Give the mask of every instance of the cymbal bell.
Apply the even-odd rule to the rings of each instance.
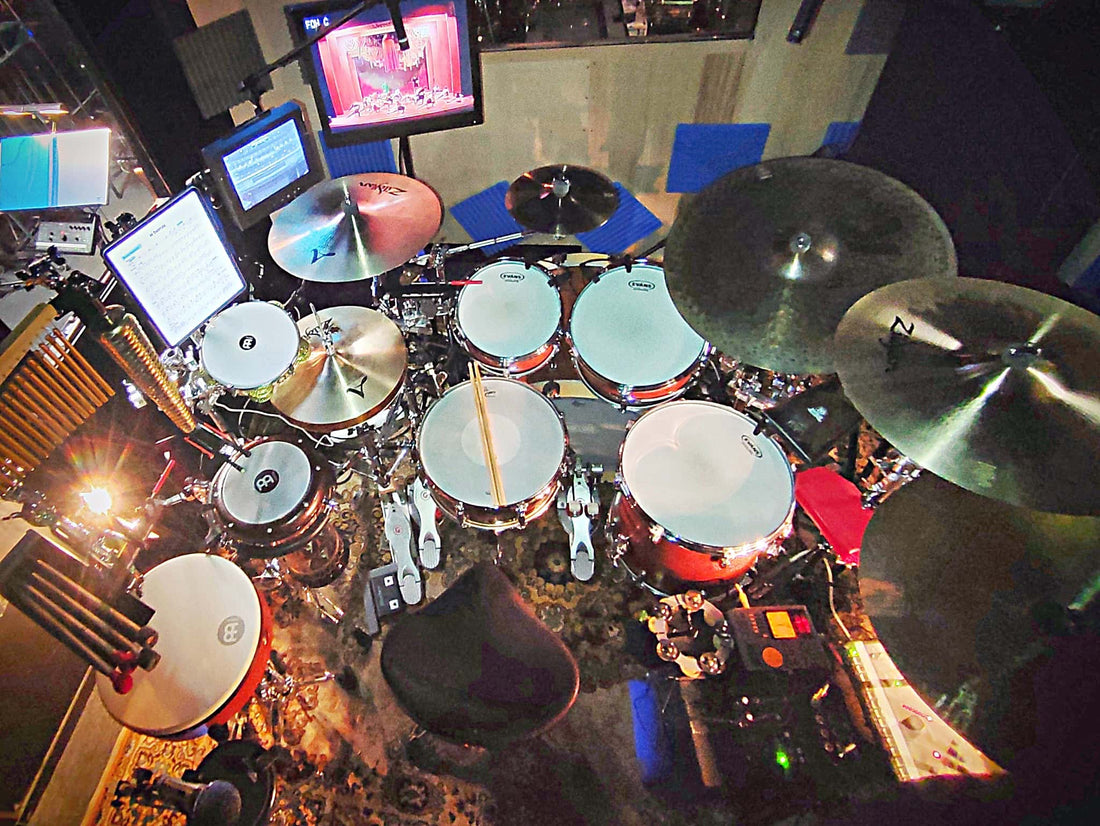
[[[672,299],[688,323],[722,352],[758,367],[785,373],[833,373],[832,335],[842,315],[858,298],[887,283],[926,276],[950,278],[957,274],[957,261],[948,229],[932,207],[910,188],[877,170],[842,161],[804,157],[771,160],[733,171],[682,202],[666,243],[664,265]]]
[[[563,164],[540,167],[526,173],[511,183],[505,198],[505,206],[518,223],[527,229],[553,234],[559,237],[589,231],[605,224],[618,207],[619,197],[612,181],[605,176],[591,169]]]
[[[931,699],[953,694],[971,678],[1002,681],[1050,627],[1065,620],[1065,610],[1088,601],[1100,567],[1100,518],[1065,516],[1010,506],[969,492],[927,472],[890,496],[877,508],[864,534],[860,555],[859,580],[863,606],[881,640],[905,676]]]
[[[407,365],[407,348],[398,326],[381,312],[358,306],[342,306],[317,311],[297,321],[300,333],[310,344],[309,355],[297,364],[290,375],[275,386],[270,402],[287,418],[309,431],[328,432],[349,428],[366,421],[384,409],[394,398],[402,385]]]
[[[421,181],[397,174],[372,172],[324,181],[311,188],[273,215],[267,244],[272,257],[281,268],[303,280],[319,282],[350,282],[378,276],[408,261],[424,247],[438,231],[443,219],[442,201],[433,189]]]
[[[1064,514],[1100,515],[1100,486],[1087,482],[1100,460],[1100,317],[1059,299],[1015,285],[961,277],[953,280],[923,279],[887,285],[857,301],[841,320],[834,339],[838,371],[846,396],[871,425],[896,448],[924,468],[972,492],[1017,506]]]

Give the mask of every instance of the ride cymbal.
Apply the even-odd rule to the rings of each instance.
[[[934,702],[941,695],[962,700],[966,693],[958,690],[976,677],[987,683],[978,695],[983,700],[1035,651],[1044,634],[1065,630],[1069,608],[1082,609],[1092,596],[1100,569],[1100,518],[1050,514],[990,501],[927,473],[891,495],[877,508],[865,532],[860,553],[859,581],[864,610],[899,669]],[[978,741],[986,749],[996,744]]]
[[[281,268],[301,279],[318,282],[350,282],[378,276],[408,261],[430,241],[442,224],[443,208],[440,198],[432,188],[418,180],[397,174],[372,172],[320,182],[273,215],[268,244],[272,257]]]
[[[611,180],[599,173],[587,168],[562,164],[537,168],[526,173],[511,183],[505,198],[506,208],[519,224],[528,229],[553,234],[559,237],[589,231],[603,225],[618,208],[619,197]]]
[[[1063,514],[1100,515],[1100,487],[1090,480],[1100,458],[1100,317],[1059,299],[1015,285],[961,277],[953,280],[923,279],[888,285],[862,298],[844,315],[835,335],[836,364],[844,391],[853,405],[885,439],[924,468],[972,492],[1018,506]]]
[[[834,369],[832,338],[837,322],[858,298],[887,283],[920,277],[953,277],[957,271],[956,256],[947,228],[933,209],[912,189],[878,171],[843,161],[798,157],[770,161],[733,171],[682,203],[668,238],[664,262],[670,292],[684,319],[722,352],[759,367],[783,373],[831,373]]]
[[[302,336],[310,343],[310,354],[295,367],[291,375],[276,385],[271,400],[276,409],[293,422],[309,430],[327,432],[352,427],[367,420],[385,408],[393,399],[401,387],[407,364],[407,352],[404,340],[397,325],[381,312],[359,306],[341,306],[318,311],[297,321]]]

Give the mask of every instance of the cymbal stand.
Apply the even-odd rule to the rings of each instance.
[[[256,699],[266,705],[267,715],[273,737],[277,743],[285,743],[285,706],[292,699],[296,699],[301,707],[308,715],[311,710],[303,700],[299,693],[302,688],[330,681],[335,678],[335,674],[327,670],[305,677],[297,677],[292,674],[278,652],[273,649],[264,676],[256,692]]]

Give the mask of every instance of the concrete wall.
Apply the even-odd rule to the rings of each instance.
[[[482,55],[486,122],[480,126],[410,138],[417,176],[437,189],[448,206],[501,180],[512,180],[529,169],[557,162],[592,167],[623,183],[666,222],[671,221],[678,196],[665,194],[664,188],[676,125],[683,122],[770,122],[772,126],[764,157],[809,153],[818,148],[829,122],[860,119],[886,56],[848,56],[844,50],[863,0],[825,3],[810,34],[801,45],[787,44],[785,37],[800,0],[763,0],[754,40],[637,44],[493,52]],[[281,0],[188,0],[199,26],[244,7],[249,10],[266,57],[274,60],[292,47]],[[274,73],[275,89],[263,99],[266,106],[293,99],[303,102],[317,125],[312,96],[295,64]],[[442,231],[448,241],[465,241],[465,233],[449,218]],[[238,121],[249,118],[252,108],[243,105],[233,112]]]

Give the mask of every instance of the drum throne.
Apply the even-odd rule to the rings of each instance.
[[[481,563],[463,574],[433,602],[420,611],[402,616],[386,636],[381,655],[382,673],[403,708],[421,728],[450,742],[493,749],[546,730],[564,717],[578,695],[579,671],[573,656],[560,639],[535,617],[505,575],[491,563]]]

